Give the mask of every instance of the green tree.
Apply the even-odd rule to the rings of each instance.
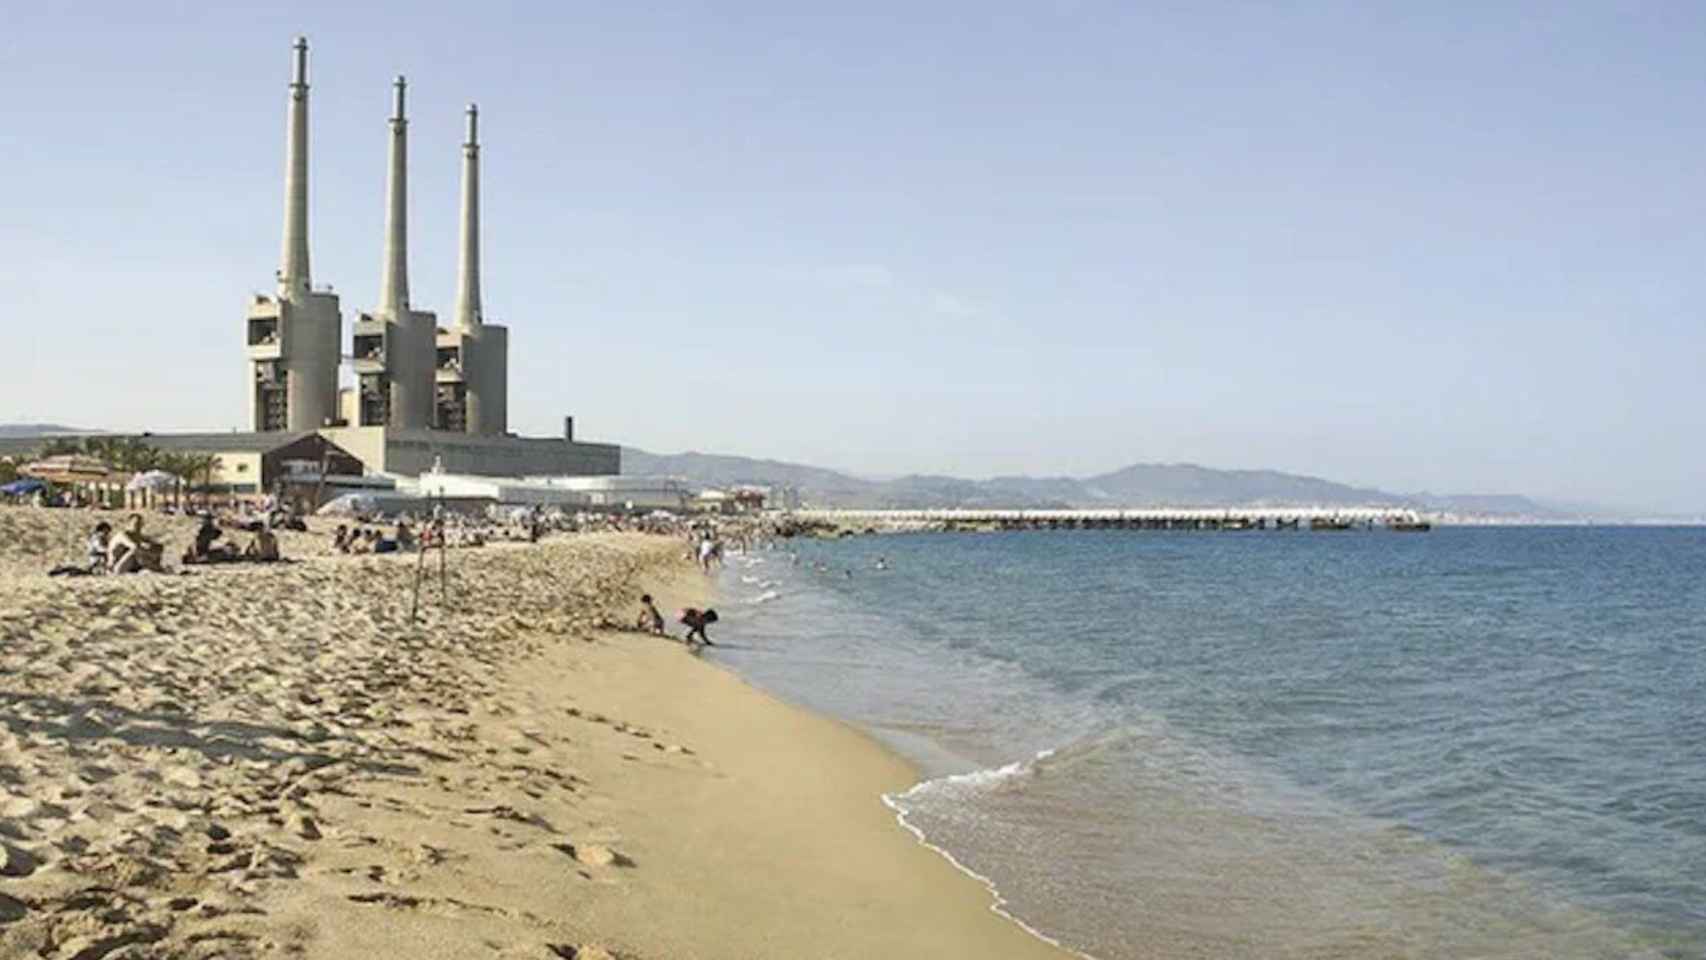
[[[38,455],[38,459],[61,455],[82,453],[82,447],[77,440],[64,437],[55,437],[49,439],[43,446]]]

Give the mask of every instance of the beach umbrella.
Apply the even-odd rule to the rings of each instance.
[[[44,480],[62,483],[99,482],[110,479],[112,471],[108,464],[96,458],[75,454],[60,454],[30,463],[19,468],[18,473]]]
[[[0,485],[0,494],[14,496],[30,494],[46,488],[47,484],[39,479],[31,478],[26,478],[13,481],[4,485]]]
[[[126,485],[126,490],[134,492],[148,490],[156,491],[172,489],[180,482],[179,478],[162,470],[151,470],[134,475]]]

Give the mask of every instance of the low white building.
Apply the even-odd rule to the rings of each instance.
[[[577,492],[586,496],[590,505],[609,508],[681,510],[696,497],[697,489],[680,477],[614,475],[610,476],[558,476],[554,477],[532,476],[525,478],[525,483],[545,485],[553,489]]]
[[[459,501],[488,500],[500,505],[522,505],[576,509],[594,505],[592,501],[584,492],[527,479],[429,472],[420,475],[417,485],[418,494],[423,498]]]

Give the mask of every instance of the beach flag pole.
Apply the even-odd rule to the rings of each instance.
[[[418,622],[418,613],[421,583],[423,572],[426,549],[423,545],[418,554],[414,582],[414,595],[411,610],[411,623]]]

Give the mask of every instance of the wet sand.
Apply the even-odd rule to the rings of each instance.
[[[409,620],[415,557],[315,558],[287,566],[204,569],[191,576],[50,579],[35,573],[63,559],[85,514],[0,509],[0,958],[295,957],[1064,957],[990,911],[988,892],[897,827],[879,794],[909,785],[914,771],[854,730],[778,702],[670,641],[599,626],[631,618],[638,593],[652,591],[665,611],[707,598],[708,582],[683,559],[680,541],[634,535],[592,535],[450,552],[446,605],[430,580],[417,624]],[[318,541],[300,539],[296,554],[318,551]]]

